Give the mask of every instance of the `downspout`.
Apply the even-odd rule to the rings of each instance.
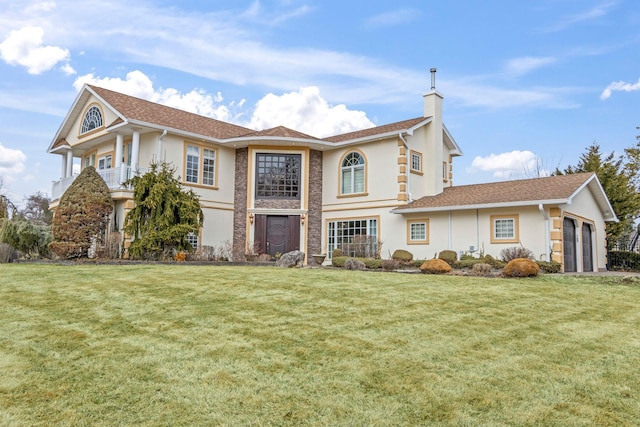
[[[405,157],[407,160],[406,166],[407,182],[407,191],[409,202],[410,203],[413,201],[410,182],[411,178],[410,168],[411,166],[409,162],[410,162],[410,152],[407,141],[405,139],[402,134],[402,132],[400,132],[398,137],[402,140],[405,150]]]
[[[452,221],[452,213],[449,209],[448,216],[448,245],[447,249],[450,250],[452,249],[453,230]]]
[[[538,208],[541,214],[545,220],[545,261],[550,262],[550,219],[545,210],[543,204],[538,204]]]
[[[164,159],[161,158],[162,148],[162,139],[166,136],[167,132],[167,131],[165,128],[162,133],[159,137],[157,143],[157,154],[156,154],[158,162],[159,162]]]

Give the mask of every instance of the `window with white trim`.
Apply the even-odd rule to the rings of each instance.
[[[186,239],[188,243],[192,246],[193,249],[197,251],[198,249],[198,236],[199,238],[198,234],[191,232],[190,231],[187,235]]]
[[[90,155],[86,155],[84,158],[84,163],[83,167],[85,168],[89,166],[93,166],[95,167],[96,158],[96,154],[94,153]]]
[[[113,155],[109,154],[108,155],[102,156],[98,158],[98,165],[97,169],[100,170],[110,169],[112,166],[112,156]]]
[[[418,172],[418,173],[422,172],[422,154],[418,152],[414,151],[411,151],[411,171],[414,172]]]
[[[408,221],[408,244],[414,244],[421,243],[423,244],[428,243],[429,233],[428,234],[429,221],[426,219],[422,219],[418,220],[414,220]]]
[[[198,184],[208,186],[216,186],[216,170],[217,150],[187,143],[185,153],[185,183]]]
[[[83,134],[91,131],[102,126],[103,125],[102,114],[99,108],[95,106],[90,107],[84,116],[81,128],[81,134]]]
[[[379,256],[378,233],[378,220],[374,218],[366,218],[362,219],[338,220],[328,222],[328,255],[330,259],[334,249],[341,249],[344,256],[365,257],[375,258]]]
[[[517,214],[511,215],[497,215],[491,216],[491,226],[492,230],[491,239],[491,243],[517,243],[519,240],[519,223]]]
[[[365,164],[364,157],[359,153],[355,152],[351,152],[343,159],[341,166],[341,195],[351,194],[364,193],[365,189]]]

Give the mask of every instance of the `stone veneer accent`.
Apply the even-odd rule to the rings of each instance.
[[[245,261],[245,255],[246,232],[247,210],[247,195],[248,173],[248,148],[236,149],[235,162],[235,181],[234,204],[233,244],[233,249],[232,253],[233,261]]]
[[[307,261],[308,265],[314,265],[315,261],[309,255],[317,253],[323,253],[322,242],[322,203],[323,161],[323,152],[315,150],[310,150],[309,169],[309,190],[308,194],[309,198],[307,218],[307,248],[308,252]]]

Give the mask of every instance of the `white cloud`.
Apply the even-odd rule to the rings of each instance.
[[[324,137],[376,126],[366,116],[365,112],[354,110],[350,110],[343,104],[331,106],[320,95],[319,87],[301,87],[299,91],[287,93],[279,96],[269,93],[258,102],[248,127],[259,129],[269,128],[281,125],[317,137]]]
[[[405,8],[372,16],[366,20],[366,25],[369,27],[385,27],[394,26],[413,21],[419,16],[419,12],[415,9]]]
[[[127,73],[125,79],[117,78],[100,78],[90,74],[84,75],[77,78],[73,84],[77,91],[86,83],[109,89],[161,104],[220,120],[232,122],[238,120],[230,107],[219,104],[223,101],[222,93],[212,95],[201,89],[195,89],[187,93],[182,93],[174,88],[154,89],[152,80],[141,71],[137,70]],[[240,101],[237,105],[242,106],[245,101]],[[230,103],[231,107],[235,107],[236,103]]]
[[[313,9],[307,5],[303,5],[293,9],[287,9],[289,2],[282,2],[282,6],[285,8],[284,10],[270,11],[263,8],[259,0],[254,0],[244,13],[242,13],[241,16],[268,26],[276,26],[289,20],[309,13]]]
[[[195,89],[187,93],[182,93],[175,88],[155,89],[152,80],[142,72],[138,70],[127,73],[125,78],[100,78],[90,74],[78,77],[73,84],[77,91],[86,83],[102,87],[158,103],[220,120],[235,123],[259,130],[282,125],[316,137],[323,137],[375,126],[362,111],[350,110],[343,104],[332,106],[320,96],[319,87],[302,87],[299,91],[287,93],[280,96],[270,93],[257,102],[254,112],[248,121],[243,121],[245,100],[223,104],[224,99],[220,91],[213,95],[201,89]]]
[[[640,77],[636,83],[628,83],[621,81],[613,82],[604,89],[600,96],[602,100],[608,99],[612,94],[613,91],[619,91],[630,92],[640,90]]]
[[[523,57],[519,58],[515,58],[508,61],[506,65],[506,71],[512,74],[521,75],[526,74],[536,69],[556,62],[556,58],[552,57]]]
[[[479,156],[475,157],[471,165],[469,172],[477,170],[488,172],[492,172],[493,176],[499,178],[513,178],[514,176],[541,175],[549,175],[548,171],[542,170],[538,170],[539,162],[539,158],[532,152],[527,150],[523,151],[515,150],[514,151],[497,154],[491,154],[485,157]]]
[[[27,157],[21,150],[8,148],[0,144],[0,178],[2,178],[5,183],[11,183],[15,181],[16,177],[25,171],[25,164]]]
[[[43,46],[43,42],[44,30],[39,27],[27,26],[17,30],[11,31],[9,35],[0,45],[0,57],[7,63],[11,65],[20,65],[26,67],[29,74],[38,75],[53,68],[57,63],[68,61],[70,55],[68,50],[54,46]]]
[[[556,24],[543,30],[543,32],[554,32],[562,30],[579,23],[596,19],[609,13],[609,10],[617,5],[619,1],[609,1],[603,3],[583,12],[565,17],[565,18]]]

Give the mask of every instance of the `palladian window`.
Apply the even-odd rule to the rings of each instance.
[[[102,115],[100,110],[96,105],[90,107],[85,116],[83,120],[81,130],[81,134],[83,134],[98,128],[103,125]]]
[[[355,152],[351,152],[343,159],[341,167],[341,195],[350,194],[365,193],[365,162],[363,156],[359,153]]]

